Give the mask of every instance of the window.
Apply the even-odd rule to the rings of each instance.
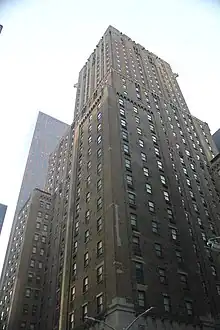
[[[87,169],[89,170],[91,167],[91,162],[90,160],[87,164]]]
[[[171,306],[170,297],[166,294],[163,295],[164,308],[166,312],[170,312]]]
[[[133,193],[132,192],[128,192],[128,196],[129,204],[133,206],[137,205],[136,204],[136,195]]]
[[[42,212],[40,211],[38,211],[37,215],[38,217],[42,217]]]
[[[157,143],[157,139],[156,136],[152,135],[152,139],[154,143]]]
[[[138,298],[137,296],[138,300],[138,305],[141,307],[145,307],[145,292],[143,291],[138,291]]]
[[[140,118],[137,116],[135,116],[135,120],[137,124],[140,124]]]
[[[35,267],[35,260],[31,259],[30,264],[31,269],[32,268]]]
[[[162,256],[162,252],[161,245],[158,243],[156,243],[154,244],[156,255],[160,257]]]
[[[149,201],[148,204],[149,211],[154,212],[155,211],[155,207],[153,202],[151,201]]]
[[[122,131],[122,138],[126,141],[128,141],[128,133],[126,131]]]
[[[41,238],[42,243],[46,243],[46,237],[44,236],[42,236],[42,240]]]
[[[87,251],[84,255],[84,267],[87,267],[89,262],[89,254]]]
[[[97,268],[97,283],[99,283],[103,281],[103,266],[101,266]]]
[[[84,242],[87,243],[88,243],[89,239],[89,230],[87,230],[85,231]]]
[[[182,263],[183,259],[182,258],[181,251],[177,250],[175,252],[178,263]]]
[[[140,135],[142,135],[142,131],[141,128],[137,127],[137,133]]]
[[[206,242],[207,241],[206,236],[204,232],[201,232],[201,235],[204,242]]]
[[[86,180],[87,186],[89,186],[91,182],[91,177],[90,174],[87,178],[87,182]]]
[[[119,104],[123,106],[124,106],[124,100],[120,98],[119,99]]]
[[[188,186],[191,186],[191,183],[189,179],[186,179],[186,182]]]
[[[154,150],[155,150],[155,154],[158,156],[160,156],[160,154],[159,149],[155,147]]]
[[[25,297],[29,297],[28,298],[31,296],[31,289],[27,288],[25,291]]]
[[[70,315],[70,330],[73,330],[74,328],[74,313],[73,311]]]
[[[39,229],[40,227],[40,223],[38,221],[36,224],[36,229]]]
[[[155,130],[154,125],[150,124],[149,126],[151,131],[154,132]]]
[[[147,193],[152,194],[152,188],[150,184],[146,183],[146,185],[145,185]]]
[[[97,144],[100,144],[102,140],[102,136],[100,134],[97,138]]]
[[[37,241],[38,241],[39,237],[39,235],[37,234],[34,235],[34,240]]]
[[[102,149],[100,147],[97,151],[97,158],[100,158],[102,154]]]
[[[138,284],[144,284],[144,277],[143,264],[138,262],[135,262],[135,268],[136,280]]]
[[[158,223],[156,221],[152,221],[152,232],[157,233],[158,233]]]
[[[186,306],[186,310],[188,315],[192,315],[193,313],[193,311],[192,302],[187,301],[185,304]]]
[[[219,283],[216,287],[217,293],[219,296],[220,294],[220,287]]]
[[[141,154],[141,158],[144,162],[145,161],[147,160],[146,155],[146,154],[142,152]]]
[[[130,154],[129,149],[129,147],[126,143],[125,145],[124,143],[123,148],[125,154]]]
[[[164,284],[166,283],[166,279],[165,270],[161,268],[158,269],[160,270],[158,270],[160,282]]]
[[[212,275],[216,277],[217,273],[216,275],[216,268],[213,266],[211,266]]]
[[[197,213],[198,212],[198,208],[196,204],[194,202],[193,205],[194,209]]]
[[[183,287],[183,288],[187,288],[188,284],[187,283],[187,275],[182,273],[180,275],[180,282]]]
[[[101,313],[103,310],[103,295],[101,294],[102,295],[98,295],[97,298],[97,314]]]
[[[82,306],[82,315],[83,321],[85,321],[88,314],[88,304],[86,304]]]
[[[91,196],[90,192],[89,191],[86,195],[86,201],[87,203],[90,202]]]
[[[29,330],[30,329],[31,330],[35,330],[35,324],[31,323],[30,326]]]
[[[102,218],[101,217],[97,219],[97,231],[100,231],[102,228]]]
[[[72,287],[71,289],[70,298],[71,296],[71,301],[75,300],[75,295],[76,291],[75,287]]]
[[[32,253],[35,254],[36,254],[36,249],[37,251],[36,247],[33,247],[32,249]]]
[[[73,263],[72,272],[73,277],[75,278],[76,274],[76,263]]]
[[[166,180],[164,176],[162,175],[160,175],[160,179],[162,184],[165,185],[166,185]]]
[[[167,191],[163,191],[164,197],[164,198],[168,203],[170,201],[169,197],[169,193]]]
[[[40,256],[43,256],[44,254],[44,249],[42,247],[40,250]]]
[[[163,170],[163,166],[162,162],[158,160],[157,163],[159,169],[162,170]]]
[[[26,314],[24,315],[28,314],[28,304],[24,304],[23,309],[23,314]]]
[[[137,227],[137,216],[134,214],[130,214],[130,218],[131,226],[135,228]]]
[[[48,226],[44,224],[43,229],[43,231],[47,231],[48,227]]]
[[[102,199],[100,196],[97,200],[97,210],[100,210],[102,207]]]
[[[87,292],[88,290],[88,284],[89,280],[88,282],[88,277],[85,277],[83,281],[83,293]]]
[[[121,121],[121,126],[124,128],[126,128],[127,125],[126,120],[122,119],[121,119],[120,123]]]
[[[100,162],[97,166],[97,174],[100,174],[102,169],[102,164]]]
[[[186,168],[183,168],[184,175],[185,173],[187,176],[187,172]]]
[[[99,241],[97,244],[97,256],[98,256],[102,255],[103,251],[103,245],[102,241]]]
[[[131,186],[133,185],[133,180],[131,175],[127,174],[126,177],[127,184]]]
[[[171,228],[171,236],[173,240],[177,240],[177,230],[175,228]]]
[[[121,109],[118,111],[120,111],[120,115],[125,116],[125,110],[123,108],[119,108]]]
[[[140,139],[139,140],[139,146],[143,148],[144,146],[144,141]]]
[[[88,143],[90,144],[92,142],[92,138],[91,134],[88,138]]]
[[[102,187],[102,181],[100,178],[97,182],[97,191],[100,191]]]
[[[38,264],[38,268],[41,269],[42,269],[42,262],[39,262]]]
[[[190,156],[190,153],[186,148],[185,152],[187,156]]]
[[[126,169],[131,169],[131,163],[130,159],[125,159],[125,165]]]
[[[138,111],[137,107],[133,106],[133,111],[136,113],[138,113]]]

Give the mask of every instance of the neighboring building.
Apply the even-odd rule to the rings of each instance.
[[[215,184],[218,191],[219,196],[220,198],[220,152],[216,157],[211,160],[211,173]]]
[[[7,208],[7,206],[3,204],[0,203],[0,235],[1,233],[1,232],[3,225],[6,212]]]
[[[220,151],[220,129],[219,129],[212,135],[214,136],[212,136],[218,150],[219,153]]]
[[[46,179],[48,167],[49,156],[56,147],[62,137],[70,126],[46,114],[39,112],[33,136],[27,160],[20,191],[17,203],[16,212],[18,212],[29,197],[32,191],[36,188],[43,189],[46,183]]]
[[[3,329],[28,329],[33,330],[38,329],[37,327],[41,311],[41,300],[43,296],[44,278],[47,268],[48,246],[49,235],[52,218],[52,214],[53,208],[50,194],[35,188],[30,198],[25,204],[16,217],[16,229],[14,232],[6,267],[2,280],[1,299],[0,308],[1,320]]]
[[[102,320],[117,329],[123,329],[139,314],[151,306],[156,307],[149,315],[140,318],[131,329],[149,329],[214,330],[220,313],[220,266],[217,262],[217,256],[206,247],[208,237],[220,235],[220,213],[218,193],[210,173],[210,153],[206,151],[208,141],[215,156],[207,123],[199,122],[190,114],[174,74],[168,64],[114,28],[110,26],[80,72],[77,92],[74,122],[49,158],[48,174],[45,188],[52,197],[53,211],[47,250],[47,256],[41,300],[41,313],[36,315],[39,321],[31,329],[76,330],[88,328],[98,329],[98,323],[85,321],[87,315]],[[10,313],[25,330],[30,329],[31,314],[26,325],[25,318],[20,318],[15,306],[11,304]],[[19,310],[26,308],[25,291],[20,291]],[[7,312],[7,295],[2,298],[3,312]],[[30,233],[31,248],[33,237]],[[4,330],[11,330],[10,326]]]
[[[56,190],[55,212],[56,216],[54,231],[58,231],[52,238],[55,254],[56,265],[53,264],[53,253],[49,259],[48,266],[54,274],[46,280],[53,282],[52,290],[55,296],[52,301],[53,310],[44,304],[42,323],[48,319],[47,329],[84,329],[87,315],[101,319],[119,329],[126,327],[134,316],[151,306],[157,307],[147,318],[147,329],[175,328],[188,329],[214,329],[220,310],[220,268],[216,261],[216,255],[206,247],[207,238],[220,234],[219,220],[220,213],[218,196],[210,174],[209,160],[217,153],[212,143],[208,125],[196,119],[190,114],[174,74],[168,64],[114,28],[109,27],[80,73],[76,100],[74,138],[72,144],[69,138],[66,162],[71,164],[71,170],[64,170],[55,183],[63,157],[60,146],[51,157],[46,189],[52,193]],[[145,328],[146,318],[141,318],[135,325]]]

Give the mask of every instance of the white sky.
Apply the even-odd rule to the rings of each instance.
[[[220,0],[113,0],[109,1],[97,0],[22,0],[0,0],[0,23],[4,26],[0,39],[0,202],[7,204],[8,209],[0,240],[0,269],[1,269],[23,173],[38,110],[42,111],[70,124],[73,117],[75,93],[73,86],[77,81],[79,71],[106,29],[111,24],[130,37],[171,64],[174,71],[179,73],[178,79],[187,103],[192,113],[209,124],[213,132],[219,128],[220,122],[219,95],[220,91]]]

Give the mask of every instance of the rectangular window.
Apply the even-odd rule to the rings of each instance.
[[[97,166],[97,174],[100,174],[102,169],[102,164],[100,162]]]
[[[85,214],[85,222],[88,223],[89,223],[90,217],[90,212],[88,209]]]
[[[100,144],[102,140],[102,136],[100,134],[97,138],[97,144]]]
[[[155,207],[153,202],[151,201],[148,202],[148,207],[150,212],[154,212],[155,211]]]
[[[137,215],[136,214],[132,214],[131,212],[130,217],[131,226],[135,228],[137,227]]]
[[[102,124],[100,122],[97,126],[97,132],[100,132],[102,127]]]
[[[152,189],[151,185],[147,183],[148,184],[145,184],[146,189],[147,193],[152,194]]]
[[[122,119],[121,119],[120,123],[121,121],[121,126],[124,128],[128,127],[127,126],[126,120]]]
[[[35,267],[35,260],[31,259],[30,263],[30,267],[33,268]]]
[[[44,236],[42,236],[42,240],[41,238],[42,243],[46,243],[46,237]]]
[[[70,330],[73,330],[74,328],[74,313],[73,311],[70,315]]]
[[[125,159],[125,165],[126,169],[130,169],[129,170],[131,169],[131,163],[130,159]]]
[[[180,275],[180,282],[183,287],[183,288],[187,288],[188,284],[187,286],[187,275],[182,273]]]
[[[100,210],[102,207],[102,199],[100,196],[97,200],[97,210]]]
[[[166,180],[164,176],[162,175],[160,175],[160,179],[162,184],[165,185],[166,185]]]
[[[97,219],[97,231],[100,231],[102,228],[102,218],[101,217]]]
[[[101,283],[103,280],[103,266],[101,266],[97,268],[97,283]]]
[[[160,154],[159,149],[155,147],[154,150],[155,150],[155,154],[158,156],[160,156]]]
[[[126,177],[127,184],[130,186],[133,186],[133,180],[131,175],[127,174]]]
[[[84,255],[84,267],[87,267],[89,262],[89,254],[87,251]]]
[[[144,146],[144,141],[140,139],[139,140],[139,146],[143,148]]]
[[[101,294],[102,295],[98,295],[97,298],[97,314],[101,313],[102,312],[104,307],[103,304],[103,295]]]
[[[135,116],[135,120],[137,124],[140,124],[140,118],[137,116]]]
[[[125,116],[125,110],[123,108],[120,108],[119,112],[120,110],[120,115],[123,116]]]
[[[128,192],[128,199],[129,203],[131,206],[135,206],[136,204],[136,195],[134,193]]]
[[[122,131],[122,136],[123,140],[128,141],[128,133],[126,131]]]
[[[135,268],[136,280],[138,284],[144,284],[144,277],[143,264],[138,262],[135,262]]]
[[[163,295],[164,309],[166,312],[170,312],[171,308],[171,306],[170,297],[166,294]]]
[[[89,283],[88,277],[85,277],[83,281],[83,293],[87,292],[88,291],[88,287]]]
[[[168,203],[170,201],[169,197],[169,193],[166,191],[163,192],[164,196],[164,198]]]
[[[137,296],[138,300],[138,305],[141,307],[145,307],[145,292],[143,291],[138,291],[138,298]]]
[[[40,227],[40,223],[38,221],[36,224],[36,229],[39,229]]]
[[[141,155],[141,159],[144,161],[148,160],[147,159],[146,154],[142,152]]]
[[[92,138],[91,134],[88,138],[88,143],[90,144],[92,142]]]
[[[181,251],[177,250],[175,252],[177,260],[178,263],[182,263],[183,260],[182,257]]]
[[[25,297],[29,297],[28,298],[31,296],[31,289],[27,288],[25,291]]]
[[[220,297],[220,287],[219,283],[216,287],[217,293]]]
[[[123,148],[125,154],[130,154],[129,149],[129,147],[126,143],[125,145],[124,143]]]
[[[152,135],[152,139],[154,143],[157,143],[157,139],[156,136]]]
[[[38,268],[41,269],[42,269],[42,262],[39,262],[38,264]]]
[[[84,304],[82,307],[82,317],[83,321],[85,321],[88,314],[88,304]]]
[[[152,232],[157,233],[158,233],[158,223],[156,221],[152,221]]]
[[[89,191],[86,195],[86,202],[89,203],[90,202],[91,196],[90,192]]]
[[[73,252],[74,254],[77,253],[78,242],[76,240],[73,245]]]
[[[43,256],[44,254],[44,249],[42,247],[40,250],[40,256]]]
[[[36,249],[37,251],[36,247],[33,247],[32,249],[32,253],[35,254],[36,254]]]
[[[34,235],[34,240],[37,241],[38,241],[39,237],[39,235],[37,234]]]
[[[97,256],[98,256],[102,255],[103,251],[103,245],[102,241],[99,241],[97,244]]]
[[[42,217],[42,212],[40,211],[38,211],[37,215],[38,217]]]
[[[154,244],[156,255],[160,257],[162,256],[162,252],[161,245],[158,243],[156,243]]]
[[[175,228],[171,228],[171,236],[173,240],[177,240],[177,230]]]
[[[72,270],[72,275],[75,279],[76,273],[76,263],[73,263]]]
[[[76,236],[79,232],[79,221],[76,221],[75,224],[75,234]]]
[[[217,273],[216,275],[216,268],[213,266],[211,266],[211,269],[212,275],[216,277]]]
[[[143,169],[144,175],[148,177],[149,176],[149,172],[148,168],[144,167]]]
[[[122,106],[124,106],[124,100],[120,98],[119,99],[119,104]]]
[[[158,160],[157,163],[159,169],[162,170],[163,170],[163,166],[162,162]]]
[[[100,178],[97,183],[97,191],[100,191],[102,188],[102,181]]]
[[[159,278],[161,283],[165,284],[166,283],[166,279],[165,270],[161,268],[159,268]]]
[[[70,295],[71,301],[74,301],[75,300],[75,296],[76,290],[74,286],[73,288],[72,286]]]
[[[43,229],[46,233],[46,230],[47,232],[48,226],[44,224]]]
[[[137,127],[137,133],[140,135],[142,135],[142,131],[141,128]]]
[[[102,154],[102,149],[100,147],[97,151],[97,158],[100,158]]]
[[[191,316],[193,313],[193,309],[192,302],[187,301],[185,304],[186,304],[186,308],[187,314]]]
[[[85,231],[84,242],[87,243],[88,243],[89,239],[89,230],[87,230]]]

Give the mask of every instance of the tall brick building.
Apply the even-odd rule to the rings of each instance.
[[[220,268],[215,255],[206,246],[207,239],[220,233],[219,194],[210,175],[210,161],[217,153],[207,125],[192,116],[186,104],[177,81],[177,76],[167,63],[110,25],[80,72],[77,91],[74,122],[69,131],[50,157],[47,183],[45,189],[53,198],[53,213],[44,282],[41,313],[34,329],[72,330],[98,326],[97,322],[92,323],[86,320],[87,315],[106,322],[117,329],[123,329],[137,315],[151,306],[155,307],[154,311],[137,321],[132,329],[215,329],[220,311]]]

